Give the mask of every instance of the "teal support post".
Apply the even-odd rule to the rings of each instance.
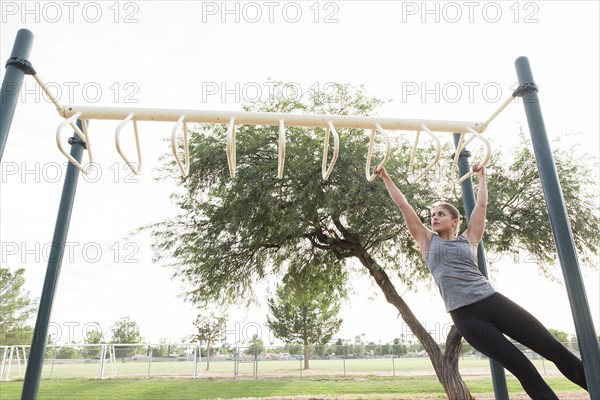
[[[519,57],[515,62],[516,69],[519,82],[519,87],[514,95],[522,97],[541,181],[552,231],[562,271],[573,316],[581,357],[583,362],[588,389],[592,400],[600,400],[600,350],[584,286],[573,237],[565,204],[542,114],[538,94],[538,88],[534,81],[529,61],[526,57]]]
[[[35,72],[28,60],[33,43],[33,33],[26,29],[22,29],[18,31],[9,60],[7,59],[5,75],[0,90],[0,160],[1,160],[7,140],[10,128],[18,100],[23,80],[25,74],[34,74]]]
[[[45,354],[49,322],[63,258],[79,175],[79,170],[70,161],[67,165],[67,171],[64,183],[49,257],[45,279],[32,340],[31,348],[24,379],[21,400],[36,400],[40,383]],[[72,145],[70,153],[76,161],[81,162],[85,145],[76,133],[68,141]],[[77,125],[82,129],[81,121],[77,120]]]

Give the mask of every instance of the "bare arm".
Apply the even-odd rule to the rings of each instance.
[[[432,232],[424,226],[419,217],[404,195],[394,183],[384,168],[375,167],[373,172],[381,177],[392,200],[396,203],[402,214],[406,222],[409,232],[420,247],[422,251],[432,238]]]
[[[473,171],[477,173],[479,177],[479,182],[477,194],[477,202],[471,214],[468,228],[464,234],[468,241],[472,243],[479,243],[483,236],[485,228],[488,197],[487,183],[486,180],[485,169],[481,168],[477,165],[473,165]]]

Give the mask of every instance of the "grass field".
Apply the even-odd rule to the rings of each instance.
[[[303,364],[300,360],[270,361],[261,360],[256,364],[258,378],[298,378],[305,377],[369,375],[382,377],[428,375],[435,375],[429,358],[407,358],[381,359],[360,359],[310,360],[310,370],[302,370]],[[118,361],[113,365],[107,363],[104,372],[104,378],[159,377],[177,376],[182,377],[191,377],[194,370],[194,361],[140,362],[124,362]],[[47,363],[42,370],[42,379],[57,379],[80,378],[93,379],[99,377],[99,363],[83,363],[55,364]],[[197,370],[203,378],[234,378],[234,361],[210,362],[210,370],[206,371],[206,361],[197,364]],[[465,358],[460,361],[461,374],[467,379],[471,377],[490,377],[489,360],[479,358]],[[558,377],[559,373],[553,364],[537,359],[532,361],[544,377]],[[246,362],[238,364],[239,377],[253,377],[255,364]],[[23,378],[24,368],[19,369],[13,364],[10,375],[11,379]]]
[[[39,399],[74,400],[111,399],[132,400],[160,400],[270,398],[294,397],[298,400],[322,398],[365,399],[444,399],[445,395],[442,387],[435,376],[429,358],[405,358],[387,359],[310,360],[310,370],[303,372],[300,360],[260,360],[256,366],[256,379],[253,363],[240,363],[237,376],[234,380],[234,361],[212,361],[208,372],[205,362],[197,363],[198,379],[191,379],[194,366],[193,361],[133,362],[118,362],[105,368],[105,379],[97,380],[99,364],[94,362],[69,364],[49,363],[44,366],[39,395]],[[472,393],[479,399],[494,399],[488,359],[465,358],[460,361],[461,373]],[[552,364],[538,359],[533,362],[550,385],[559,395],[561,399],[589,399],[584,391],[564,378]],[[11,381],[0,383],[0,400],[19,399],[23,383],[22,374],[14,364],[11,368]],[[507,382],[512,399],[526,398],[522,386],[508,373]]]
[[[114,378],[101,380],[93,379],[97,375],[98,365],[90,364],[58,364],[45,366],[39,394],[39,399],[74,400],[108,399],[135,400],[159,400],[269,398],[295,397],[299,399],[332,398],[359,399],[445,399],[444,390],[434,375],[429,359],[410,359],[328,360],[312,360],[310,371],[302,371],[300,361],[263,361],[258,364],[257,379],[253,378],[253,363],[240,363],[238,379],[233,379],[234,364],[230,361],[211,362],[209,371],[205,371],[206,363],[198,363],[199,379],[190,379],[193,362],[163,362],[151,364],[140,362],[116,363]],[[477,398],[486,399],[494,398],[488,360],[474,358],[461,360],[461,372],[471,391]],[[585,392],[558,374],[554,366],[545,365],[539,360],[533,361],[552,388],[559,393],[561,399],[585,399]],[[21,379],[0,383],[0,400],[19,399],[23,383]],[[510,374],[507,381],[511,396],[525,393],[519,383]]]
[[[388,378],[374,377],[282,379],[267,379],[263,380],[245,379],[234,380],[206,379],[137,379],[83,380],[85,379],[42,381],[38,398],[46,400],[94,400],[98,399],[135,400],[237,399],[242,398],[257,398],[301,396],[312,398],[336,397],[362,399],[445,399],[444,391],[435,377],[429,376]],[[549,384],[559,395],[561,399],[580,398],[577,393],[586,393],[573,384],[562,378],[552,378],[547,380]],[[19,399],[23,381],[12,381],[0,383],[0,399],[5,400]],[[493,393],[491,379],[476,379],[467,381],[469,388],[475,396]],[[510,394],[524,393],[521,386],[514,378],[507,379]]]

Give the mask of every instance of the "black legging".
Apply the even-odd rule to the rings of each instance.
[[[480,352],[493,359],[509,371],[518,379],[529,396],[535,400],[558,400],[557,396],[542,378],[534,366],[526,356],[502,334],[505,334],[524,345],[548,360],[552,361],[562,373],[568,379],[587,390],[587,386],[582,362],[558,341],[536,318],[508,298],[499,293],[496,293],[486,299],[450,312],[452,318],[456,326],[467,342]]]

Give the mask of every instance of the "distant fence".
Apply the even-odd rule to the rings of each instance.
[[[341,346],[311,346],[309,350],[309,369],[305,369],[303,350],[301,346],[255,348],[251,347],[213,348],[209,358],[205,349],[196,344],[136,344],[48,345],[41,379],[69,379],[146,378],[157,377],[253,379],[281,377],[296,378],[326,376],[390,376],[435,375],[428,355],[421,351],[402,354],[401,348],[390,345],[370,346],[345,345]],[[0,381],[23,379],[29,354],[29,346],[2,346],[0,350]],[[463,376],[490,376],[488,359],[479,353],[463,354],[459,365]],[[555,366],[527,348],[516,344],[532,361],[542,375],[559,375]],[[566,347],[579,356],[576,343],[565,343]]]

